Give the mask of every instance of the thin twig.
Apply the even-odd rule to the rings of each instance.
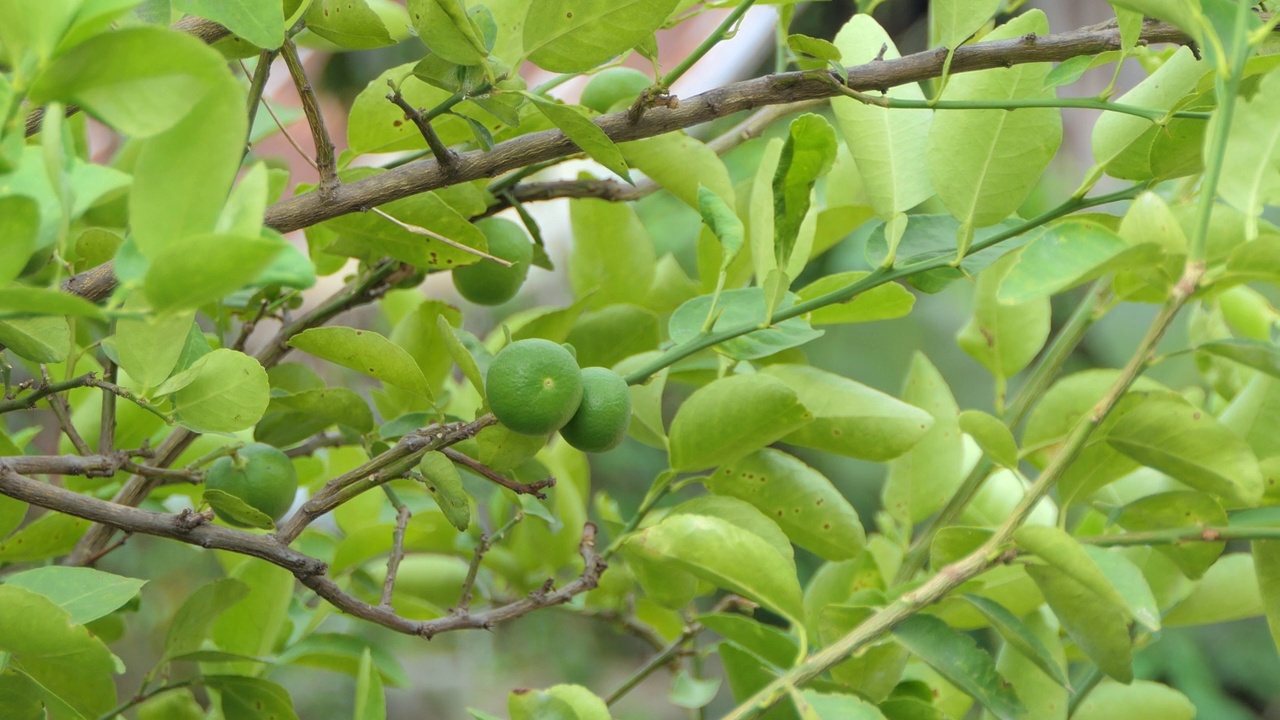
[[[427,143],[434,157],[440,165],[446,168],[452,167],[458,156],[446,146],[424,115],[423,111],[415,108],[403,98],[400,90],[391,79],[386,82],[393,90],[384,97],[403,111],[405,118],[413,122]]]
[[[302,159],[311,167],[319,172],[319,167],[309,154],[300,145],[287,129],[271,107],[270,103],[265,98],[261,98],[261,103],[264,108],[272,118],[277,127],[285,138]]]
[[[258,324],[266,314],[271,304],[269,300],[264,298],[261,302],[259,309],[253,318],[242,322],[238,335],[231,348],[238,351],[243,351],[250,336],[256,328]]]
[[[529,494],[540,500],[545,500],[547,496],[541,490],[555,486],[557,480],[553,477],[549,477],[530,483],[524,483],[511,479],[493,470],[482,463],[452,448],[446,448],[442,451],[452,462],[462,465],[484,478],[498,484],[519,494]]]
[[[251,147],[251,139],[257,109],[261,100],[275,59],[279,53],[279,49],[265,49],[260,52],[257,64],[251,78],[246,107],[247,122],[249,136],[246,137],[245,151],[246,155]],[[243,61],[239,61],[241,68],[249,76],[248,70]]]
[[[387,572],[383,585],[380,606],[390,609],[392,595],[399,567],[405,555],[404,548],[404,536],[411,514],[409,508],[401,502],[391,488],[385,485],[381,488],[397,511],[397,519],[393,531],[393,543],[387,564]]]
[[[70,408],[65,398],[60,394],[53,394],[48,396],[47,400],[60,428],[80,455],[92,454],[93,450],[83,438],[73,424],[70,417]],[[43,383],[46,387],[52,384],[46,366],[42,364],[39,369]]]
[[[309,124],[316,152],[316,167],[320,175],[318,191],[322,197],[329,197],[340,187],[335,166],[335,149],[325,124],[316,95],[298,56],[296,48],[292,40],[286,39],[280,50],[280,55],[284,59],[299,95]]]
[[[320,449],[330,447],[338,447],[348,443],[341,433],[327,431],[319,433],[308,438],[301,443],[284,451],[287,456],[291,458],[310,456]]]
[[[403,618],[388,610],[362,601],[345,592],[331,580],[321,575],[299,576],[301,582],[340,610],[399,632],[429,639],[441,633],[465,629],[489,629],[502,622],[517,618],[539,609],[565,603],[597,586],[600,576],[607,568],[607,563],[595,553],[596,526],[587,522],[579,548],[585,566],[579,577],[557,590],[550,581],[521,600],[480,612],[446,616],[428,621],[416,621]]]
[[[481,533],[479,540],[474,550],[456,607],[452,609],[452,614],[465,614],[469,612],[475,583],[477,579],[480,566],[485,555],[495,542],[499,541],[507,532],[524,518],[524,512],[517,510],[511,518],[500,527],[491,533]]]
[[[496,257],[478,249],[470,247],[439,234],[424,227],[404,222],[376,207],[369,210],[394,224],[412,233],[422,235],[441,242],[460,250],[506,267],[511,267],[513,263],[504,259]]]
[[[104,389],[102,393],[102,401],[100,419],[100,430],[98,448],[99,453],[111,453],[114,449],[116,425],[116,405],[117,395],[109,390]],[[103,367],[104,381],[116,385],[118,367],[108,358],[103,360]]]

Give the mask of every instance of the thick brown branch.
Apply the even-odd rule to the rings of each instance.
[[[524,135],[499,144],[490,151],[477,150],[461,154],[448,170],[432,159],[423,159],[343,186],[327,200],[312,192],[284,200],[267,209],[266,224],[283,233],[302,228],[331,218],[451,184],[492,176],[536,163],[581,151],[578,147],[557,129]],[[832,76],[813,72],[788,72],[736,83],[682,100],[676,108],[652,108],[633,124],[624,111],[603,116],[594,120],[614,142],[623,142],[659,135],[758,107],[828,98],[840,93]],[[964,46],[956,50],[949,71],[957,73],[1035,62],[1057,61],[1121,48],[1118,28],[1080,30],[1031,39],[1021,38]],[[935,50],[849,68],[849,87],[870,92],[940,76],[947,51]],[[1150,22],[1143,28],[1142,39],[1148,43],[1187,42],[1187,37],[1171,25]]]
[[[465,629],[488,629],[502,622],[522,616],[539,609],[569,602],[574,597],[595,588],[608,565],[595,551],[595,526],[588,522],[584,528],[580,549],[585,565],[580,576],[556,591],[550,582],[521,600],[481,612],[451,615],[428,621],[414,621],[399,616],[389,609],[364,602],[346,593],[327,577],[314,575],[298,578],[324,599],[348,614],[382,625],[401,633],[419,636],[429,639],[441,633]]]
[[[301,101],[310,129],[316,154],[315,163],[320,176],[317,190],[322,197],[329,197],[339,186],[335,165],[335,149],[326,126],[316,95],[298,56],[296,48],[291,40],[286,40],[280,50],[280,55],[284,60],[292,78]]]
[[[139,533],[168,538],[203,547],[226,550],[259,558],[288,569],[300,577],[320,575],[327,570],[325,563],[275,542],[268,537],[192,520],[193,513],[170,514],[153,512],[120,505],[70,491],[23,476],[9,467],[10,457],[0,463],[0,493],[46,509],[82,518],[130,533]]]

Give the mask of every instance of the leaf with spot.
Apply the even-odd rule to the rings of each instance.
[[[365,0],[314,0],[305,16],[306,28],[317,35],[344,48],[355,49],[370,49],[391,45],[395,42],[378,14],[370,8]]]
[[[461,0],[409,0],[407,4],[413,26],[425,45],[434,53],[452,63],[469,66],[483,64],[489,53],[475,20],[469,16]]]
[[[678,0],[538,0],[530,3],[523,27],[524,48],[529,60],[545,70],[572,73],[588,70],[648,40],[678,5]]]
[[[296,348],[320,358],[351,369],[426,398],[432,399],[431,391],[418,365],[406,351],[378,333],[347,327],[323,327],[309,329],[291,338],[288,343],[290,347]]]
[[[747,502],[775,521],[795,544],[829,560],[851,559],[861,551],[865,538],[863,527],[854,508],[825,476],[791,455],[772,449],[763,449],[719,469],[704,481],[712,493],[734,497]]]
[[[427,488],[450,524],[460,531],[464,531],[468,528],[474,502],[463,487],[461,478],[455,466],[442,452],[433,451],[425,454],[419,464],[419,468],[427,482]]]

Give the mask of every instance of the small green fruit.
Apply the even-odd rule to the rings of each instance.
[[[501,218],[488,218],[477,222],[476,226],[485,234],[488,242],[488,254],[512,263],[509,267],[484,259],[472,264],[457,268],[452,271],[454,286],[465,299],[480,305],[497,305],[512,299],[525,281],[533,259],[533,248],[523,229],[515,223]]]
[[[631,418],[631,397],[626,381],[619,375],[611,370],[601,367],[590,367],[582,370],[583,384],[583,396],[578,409],[569,422],[560,429],[561,436],[572,446],[585,452],[600,453],[617,447],[625,438]]]
[[[580,104],[599,113],[607,113],[624,103],[629,106],[643,91],[654,83],[646,74],[636,69],[624,67],[614,67],[599,72],[589,81],[581,96]]]
[[[564,426],[578,409],[583,393],[583,377],[575,359],[563,346],[545,339],[527,339],[514,342],[502,349],[490,364],[485,383],[487,399],[491,410],[500,423],[515,432],[528,435],[546,435]]]
[[[298,485],[298,476],[288,456],[277,448],[261,443],[251,443],[235,451],[234,455],[220,458],[213,462],[206,473],[205,489],[222,491],[234,496],[275,521],[283,517],[293,503]],[[215,509],[215,513],[229,524],[245,527],[242,523]]]

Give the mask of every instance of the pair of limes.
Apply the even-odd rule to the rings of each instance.
[[[485,384],[490,409],[499,422],[514,432],[531,435],[544,435],[557,431],[573,447],[588,452],[603,452],[618,446],[625,436],[631,419],[631,399],[627,384],[623,378],[605,367],[590,367],[580,370],[574,355],[563,346],[545,339],[526,339],[511,343],[499,352],[489,367]]]

